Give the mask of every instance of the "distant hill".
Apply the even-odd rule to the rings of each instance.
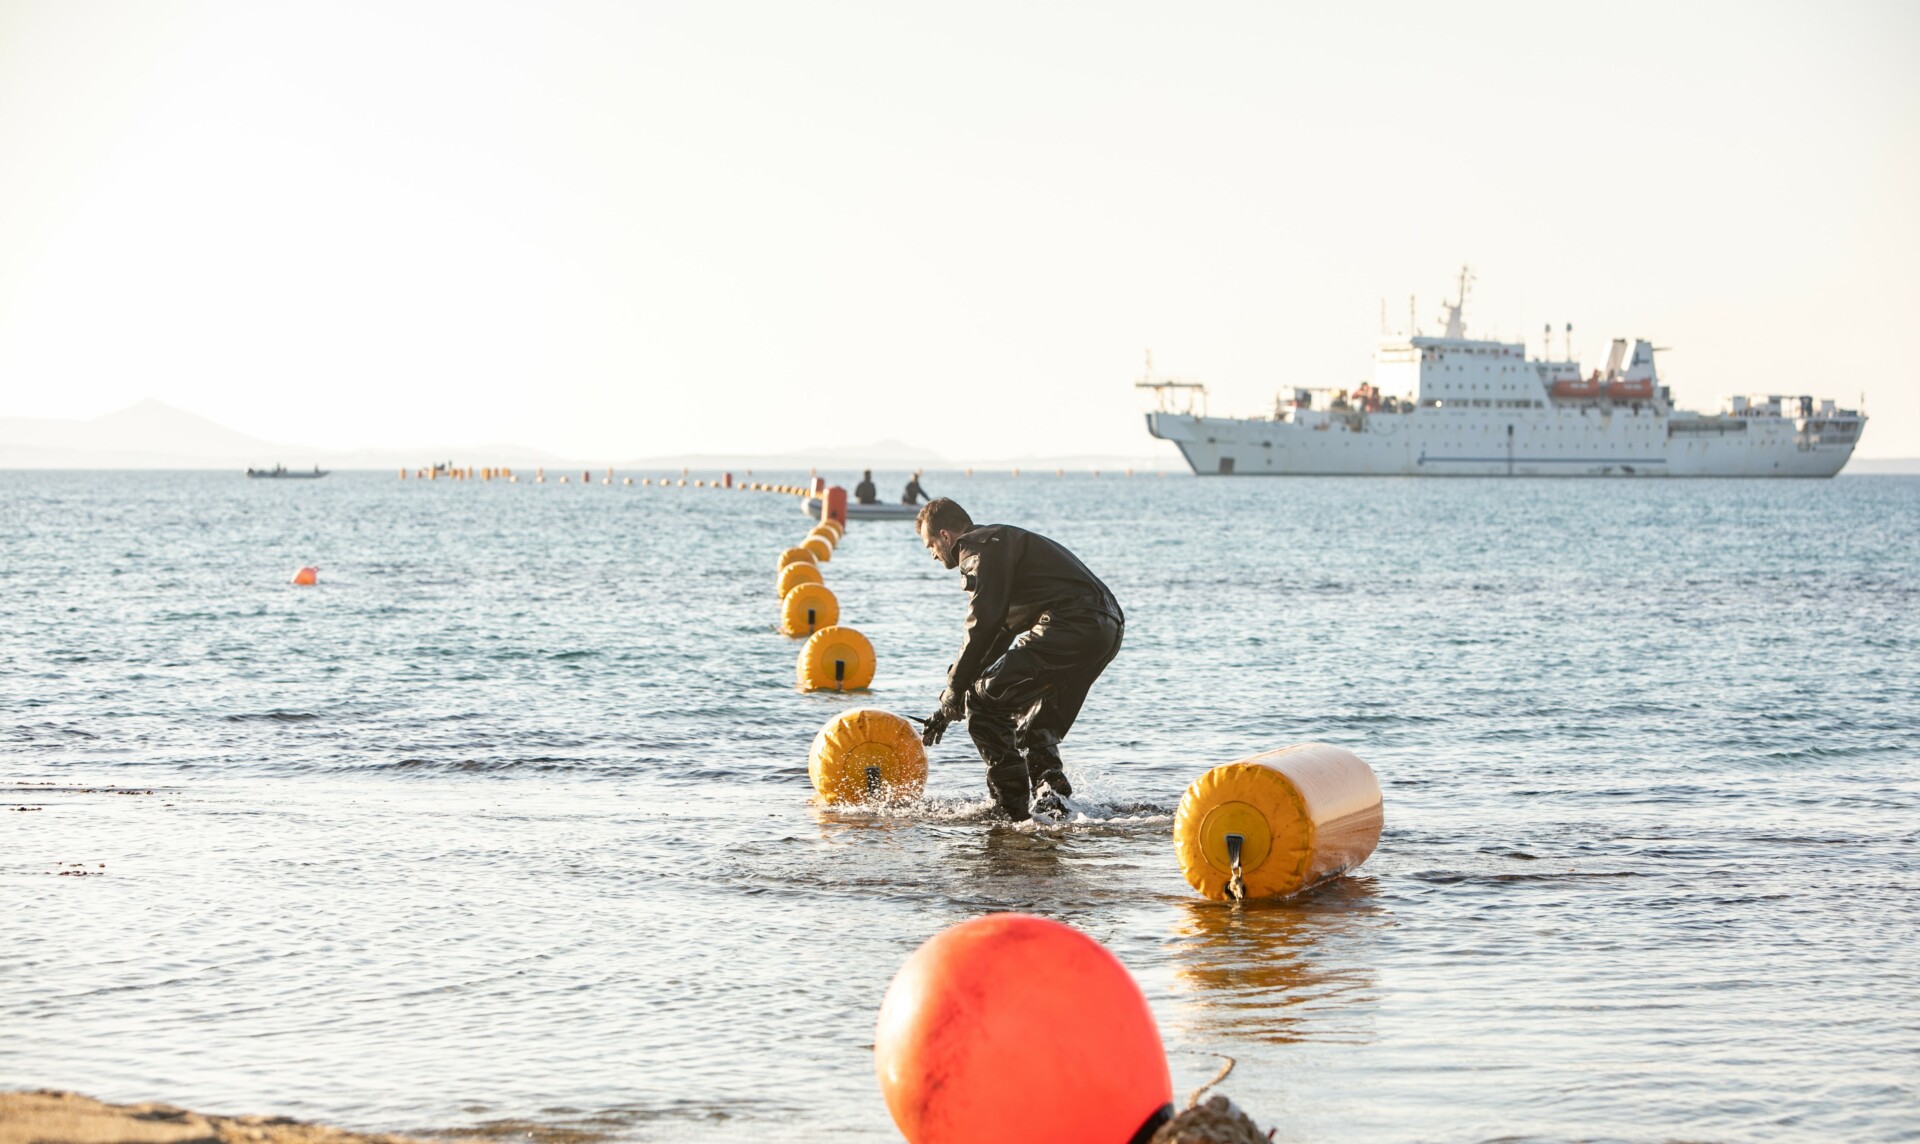
[[[122,410],[87,420],[0,418],[0,469],[208,469],[285,466],[290,468],[393,469],[447,460],[461,465],[603,469],[608,461],[566,456],[511,443],[424,446],[416,448],[346,449],[279,443],[253,437],[160,401],[148,399]],[[880,472],[1028,469],[1036,472],[1052,470],[1186,470],[1171,445],[1137,455],[1095,454],[959,460],[895,439],[859,445],[823,445],[771,454],[697,453],[630,459],[613,465],[620,470],[818,470],[843,474],[870,468]]]
[[[502,444],[475,446],[347,450],[270,442],[235,431],[209,419],[150,398],[122,410],[88,420],[0,418],[0,468],[109,469],[190,469],[268,467],[279,462],[291,468],[378,469],[417,466],[434,460],[486,458],[483,463],[509,465],[572,465],[571,460],[518,445]]]

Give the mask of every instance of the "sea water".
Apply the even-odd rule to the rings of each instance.
[[[854,523],[824,572],[848,622],[872,639],[880,672],[867,695],[799,694],[795,643],[776,634],[775,557],[807,528],[790,496],[652,485],[422,481],[351,472],[316,481],[247,481],[235,473],[7,473],[0,484],[0,1084],[330,1120],[350,1127],[678,1140],[893,1139],[872,1067],[873,1018],[892,972],[940,928],[996,910],[1031,910],[1081,927],[1126,963],[1152,1003],[1180,1094],[1236,1060],[1224,1089],[1285,1140],[1911,1139],[1920,1128],[1920,478],[1862,477],[1825,481],[1199,480],[1183,475],[929,475],[929,490],[1064,541],[1110,584],[1127,610],[1126,642],[1064,746],[1081,813],[1065,825],[1016,829],[986,823],[982,768],[959,728],[934,750],[926,804],[888,813],[827,810],[812,803],[804,763],[816,727],[851,704],[928,714],[958,644],[965,594],[900,522]],[[1181,790],[1209,766],[1306,739],[1342,744],[1373,765],[1385,796],[1386,831],[1361,871],[1293,902],[1232,907],[1202,901],[1182,882],[1169,836]],[[312,562],[318,587],[287,583]]]

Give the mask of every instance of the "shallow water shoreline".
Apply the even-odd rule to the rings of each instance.
[[[15,904],[0,952],[0,1085],[284,1115],[366,1131],[580,1140],[898,1139],[872,1071],[873,1021],[892,972],[931,934],[993,910],[1037,912],[1095,936],[1136,976],[1154,1013],[1179,1093],[1237,1059],[1230,1092],[1284,1140],[1911,1139],[1915,1128],[1914,1024],[1885,1000],[1920,989],[1909,952],[1920,800],[1920,479],[1686,484],[1040,481],[977,477],[952,491],[980,518],[1027,524],[1065,543],[1108,580],[1128,610],[1127,646],[1095,690],[1064,751],[1090,820],[1022,832],[988,826],[978,753],[958,734],[934,749],[924,802],[884,813],[838,812],[810,802],[805,749],[823,722],[849,705],[928,711],[952,656],[965,595],[898,524],[853,528],[828,567],[844,613],[881,656],[872,692],[857,697],[796,693],[794,643],[776,634],[773,556],[804,524],[790,503],[694,492],[399,482],[349,473],[320,483],[1,473],[1,711],[0,881]],[[1354,875],[1296,901],[1229,908],[1198,898],[1180,874],[1168,816],[1206,767],[1309,739],[1350,748],[1377,772],[1387,812],[1380,848]],[[288,586],[289,568],[320,564],[317,588]]]

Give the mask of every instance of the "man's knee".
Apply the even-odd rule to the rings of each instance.
[[[970,698],[967,723],[969,735],[984,755],[1017,751],[1015,723],[1011,714],[985,709],[974,704]]]
[[[1004,719],[1010,725],[1023,708],[1014,702],[1004,688],[992,686],[995,681],[992,677],[984,676],[974,683],[968,694],[967,703],[969,714],[977,713],[991,719]]]

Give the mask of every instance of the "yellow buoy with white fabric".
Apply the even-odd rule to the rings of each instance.
[[[783,569],[792,564],[797,562],[816,563],[815,556],[807,548],[795,546],[782,551],[777,563],[777,569]]]
[[[1175,847],[1184,876],[1197,891],[1214,900],[1287,897],[1358,867],[1376,848],[1384,821],[1381,793],[1372,769],[1351,751],[1327,743],[1304,743],[1218,766],[1194,781],[1182,798],[1174,823]]]
[[[777,581],[777,592],[783,598],[794,587],[802,583],[822,583],[823,577],[815,564],[803,561],[797,561],[780,569]]]
[[[837,600],[834,594],[821,583],[802,583],[794,587],[783,596],[781,625],[783,633],[793,638],[807,638],[819,630],[836,624],[839,616]]]
[[[877,802],[919,798],[924,788],[928,764],[919,731],[905,718],[875,708],[857,708],[836,715],[821,728],[811,746],[808,775],[822,800],[828,803]]]
[[[858,631],[850,627],[835,625],[815,631],[800,650],[796,666],[797,684],[802,691],[866,689],[871,683],[876,669],[876,658],[871,643]]]
[[[831,560],[833,545],[823,537],[810,535],[802,544],[803,548],[812,553],[817,563],[825,563]]]

